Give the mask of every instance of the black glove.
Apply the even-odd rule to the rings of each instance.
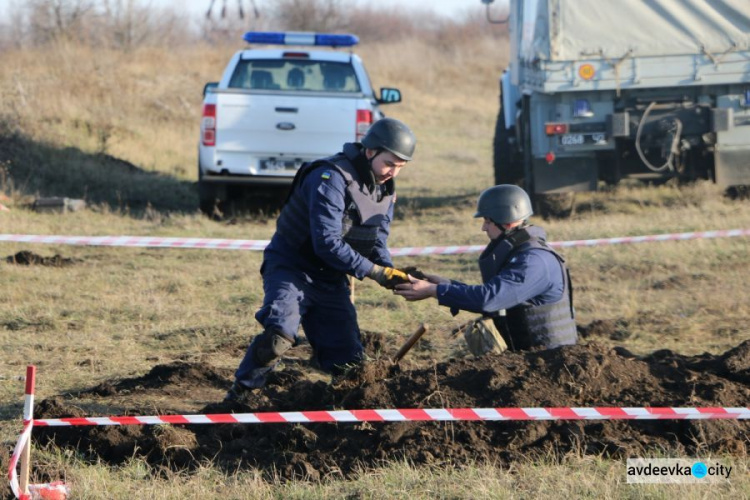
[[[423,280],[427,280],[427,275],[415,266],[408,266],[406,267],[398,268],[398,270],[413,277],[417,279]]]

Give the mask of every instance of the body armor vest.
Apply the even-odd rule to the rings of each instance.
[[[295,176],[290,194],[277,221],[277,230],[291,246],[298,247],[311,259],[317,259],[313,250],[309,222],[309,212],[304,199],[300,192],[300,187],[305,177],[315,170],[320,171],[323,167],[333,168],[342,174],[346,183],[341,238],[357,252],[366,257],[370,256],[376,244],[380,225],[386,217],[393,198],[393,180],[386,182],[386,193],[381,197],[379,187],[372,182],[371,187],[364,182],[361,174],[353,163],[361,151],[353,144],[346,144],[343,152],[334,156],[303,165]]]
[[[535,305],[528,303],[523,303],[506,310],[506,316],[495,317],[495,323],[506,338],[506,342],[513,349],[526,349],[537,346],[544,346],[549,348],[575,344],[577,340],[577,334],[572,297],[572,286],[568,270],[563,258],[548,245],[545,240],[538,236],[536,228],[530,227],[519,229],[509,236],[492,241],[481,255],[479,261],[480,272],[485,283],[498,274],[502,268],[513,255],[532,248],[541,249],[553,254],[559,262],[563,276],[563,296],[558,302],[542,305]]]

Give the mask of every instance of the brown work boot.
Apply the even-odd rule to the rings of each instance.
[[[242,385],[235,380],[231,387],[228,391],[224,398],[224,402],[245,403],[255,391],[256,389],[247,387]]]

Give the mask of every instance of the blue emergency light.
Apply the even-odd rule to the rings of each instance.
[[[243,38],[247,43],[284,45],[304,45],[319,46],[342,47],[348,47],[356,45],[359,41],[358,37],[352,34],[325,34],[310,32],[255,32],[251,31],[244,34]]]

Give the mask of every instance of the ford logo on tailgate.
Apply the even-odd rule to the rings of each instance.
[[[279,122],[276,126],[277,129],[285,131],[294,130],[296,127],[293,123],[289,122]]]

